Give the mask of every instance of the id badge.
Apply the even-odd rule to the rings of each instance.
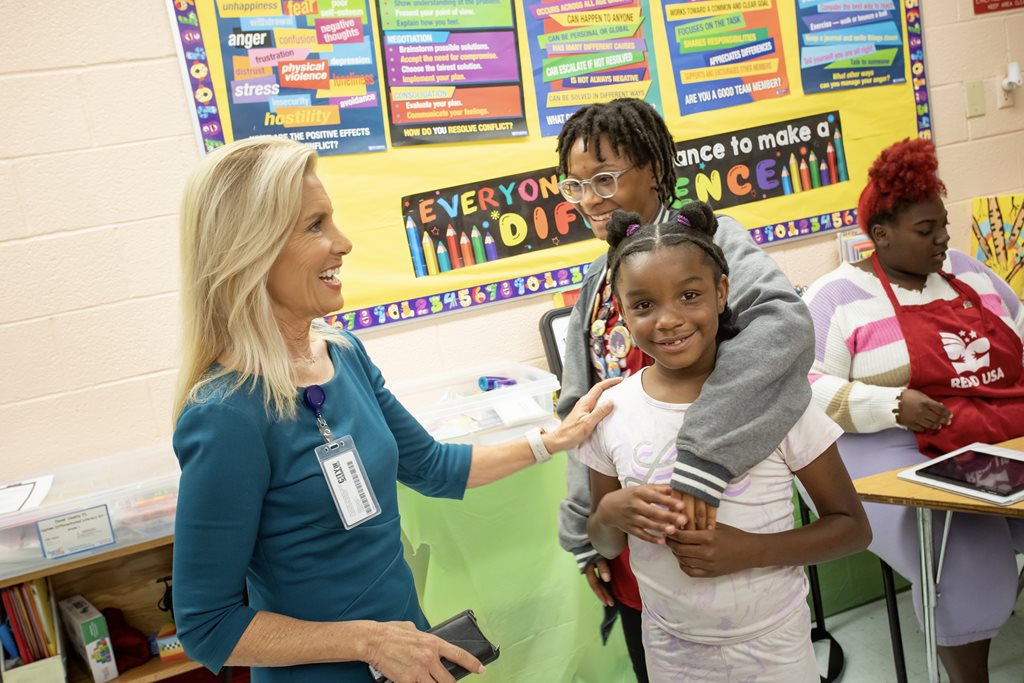
[[[381,508],[367,477],[357,450],[351,436],[345,436],[316,447],[315,452],[345,530],[351,529],[381,513]]]

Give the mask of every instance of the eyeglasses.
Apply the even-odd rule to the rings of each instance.
[[[632,166],[620,171],[605,171],[596,174],[588,180],[581,180],[570,178],[559,181],[558,186],[564,198],[574,204],[583,202],[585,186],[589,185],[592,192],[601,198],[610,198],[618,191],[618,178],[632,169]]]

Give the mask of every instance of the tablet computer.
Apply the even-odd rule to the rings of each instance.
[[[974,443],[900,472],[899,477],[904,479],[983,500],[999,505],[1010,505],[1024,499],[1024,452],[978,443]]]

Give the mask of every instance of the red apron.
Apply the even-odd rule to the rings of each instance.
[[[952,423],[938,430],[915,434],[921,452],[931,457],[956,449],[976,441],[992,444],[1024,435],[1024,367],[1022,363],[1022,343],[1019,335],[993,312],[984,307],[977,292],[951,274],[939,273],[959,295],[953,300],[937,300],[926,304],[905,306],[899,304],[876,256],[872,256],[873,267],[893,307],[906,342],[910,364],[909,388],[917,390],[942,403],[952,412]]]

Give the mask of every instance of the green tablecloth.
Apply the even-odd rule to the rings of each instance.
[[[433,624],[467,608],[474,610],[485,634],[502,649],[499,659],[488,667],[488,683],[560,682],[601,683],[635,682],[618,625],[607,646],[600,645],[599,626],[603,609],[576,568],[573,558],[557,545],[557,508],[565,493],[565,455],[560,453],[551,461],[485,487],[468,491],[464,501],[428,499],[400,485],[399,500],[407,557],[413,569],[423,609]]]
[[[601,646],[598,629],[603,610],[569,556],[557,544],[557,508],[565,493],[564,454],[559,454],[550,462],[491,485],[468,491],[463,501],[429,499],[399,485],[403,538],[425,614],[435,624],[467,608],[474,610],[486,635],[501,647],[501,657],[488,668],[488,683],[561,682],[596,683],[635,683],[618,625],[607,646]],[[878,559],[866,552],[819,566],[825,613],[832,614],[881,597]]]

